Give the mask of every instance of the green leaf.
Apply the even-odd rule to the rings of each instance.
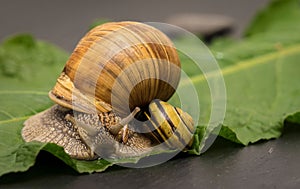
[[[0,169],[0,175],[11,172],[24,171],[34,164],[36,157],[40,150],[44,148],[45,144],[36,142],[28,143],[24,143],[21,136],[22,123],[30,116],[49,107],[52,103],[47,96],[47,92],[54,83],[55,79],[59,73],[67,57],[65,52],[54,46],[43,42],[37,41],[30,35],[25,34],[9,38],[0,45],[0,160],[1,164]]]
[[[55,156],[62,160],[68,165],[80,173],[84,173],[101,172],[103,171],[110,166],[114,164],[103,159],[96,160],[90,161],[86,161],[73,159],[65,153],[63,148],[51,143],[49,143],[42,149],[49,152]]]
[[[288,118],[294,122],[299,123],[300,101],[300,87],[299,83],[300,77],[299,71],[300,67],[299,61],[300,57],[300,25],[298,24],[300,19],[300,4],[299,0],[275,0],[264,10],[259,13],[248,29],[246,37],[240,41],[226,40],[221,39],[217,40],[211,47],[211,49],[215,55],[222,70],[226,85],[227,95],[227,105],[226,116],[221,130],[219,135],[230,140],[246,145],[264,139],[268,139],[280,137],[284,122]],[[192,79],[200,87],[201,83],[205,82],[201,76],[197,76]],[[201,98],[201,102],[203,103],[209,99]],[[201,119],[208,119],[205,116]]]
[[[300,121],[300,112],[298,112],[294,114],[288,117],[287,117],[286,121],[289,122],[294,123],[298,123],[299,125]]]
[[[44,144],[39,143],[35,142],[31,143],[24,143],[21,138],[20,134],[21,126],[23,121],[21,120],[11,123],[1,124],[0,131],[0,140],[1,138],[0,145],[0,176],[6,173],[13,172],[22,171],[26,171],[29,167],[33,165],[36,157],[39,151],[43,148]]]
[[[270,39],[274,40],[274,37],[281,38],[293,38],[292,36],[288,36],[284,33],[291,34],[295,34],[299,31],[300,27],[299,22],[299,17],[300,15],[299,10],[300,4],[298,0],[273,0],[271,4],[267,8],[262,11],[260,11],[248,28],[245,32],[245,36],[250,36],[259,34],[267,32],[270,33],[277,33],[281,32],[282,35],[276,35],[270,37]]]

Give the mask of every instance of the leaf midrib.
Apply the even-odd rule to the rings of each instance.
[[[226,67],[222,69],[211,72],[204,75],[198,75],[191,78],[192,83],[202,82],[206,80],[211,77],[219,76],[219,78],[221,73],[223,76],[232,74],[240,71],[246,69],[268,63],[274,63],[274,61],[270,61],[276,59],[281,56],[287,56],[292,55],[298,53],[300,53],[300,44],[299,44],[288,47],[284,49],[280,49],[274,52],[263,55],[246,60],[237,62],[237,63],[231,66]],[[183,85],[188,84],[188,82],[183,81]]]
[[[0,125],[3,124],[11,123],[20,121],[28,119],[30,116],[31,118],[31,115],[29,116],[16,117],[9,119],[0,121]]]
[[[48,95],[48,92],[42,91],[34,91],[26,90],[22,91],[18,90],[3,90],[1,91],[0,89],[0,95],[9,94],[26,94],[41,95]]]

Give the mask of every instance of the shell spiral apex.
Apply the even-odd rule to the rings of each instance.
[[[66,64],[54,87],[49,93],[50,98],[58,104],[68,108],[87,113],[96,111],[105,112],[113,110],[122,115],[126,115],[136,107],[143,107],[148,106],[153,99],[158,99],[166,101],[173,95],[180,79],[180,61],[176,49],[168,37],[156,28],[142,23],[134,22],[111,22],[96,27],[87,33],[79,42]]]

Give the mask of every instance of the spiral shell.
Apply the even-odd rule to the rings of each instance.
[[[176,50],[172,43],[167,36],[157,29],[151,26],[142,23],[134,22],[112,22],[98,26],[87,33],[80,41],[67,62],[55,86],[49,93],[50,98],[58,104],[68,108],[82,112],[89,113],[93,112],[95,109],[100,112],[107,112],[113,110],[120,115],[128,115],[128,111],[132,110],[136,107],[146,107],[154,99],[158,99],[166,101],[173,95],[180,79],[180,64],[178,55]]]
[[[183,149],[187,146],[191,146],[193,141],[193,133],[195,132],[194,121],[190,115],[179,108],[173,106],[166,102],[161,101],[156,99],[150,103],[149,108],[149,113],[145,113],[148,118],[149,122],[145,124],[147,124],[147,128],[150,129],[149,136],[156,141],[160,143],[165,142],[168,147],[178,149]]]

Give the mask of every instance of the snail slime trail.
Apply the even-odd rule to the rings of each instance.
[[[53,89],[49,92],[49,96],[56,104],[48,109],[31,117],[25,121],[22,131],[22,137],[26,142],[35,141],[54,143],[64,148],[65,152],[73,158],[87,160],[98,158],[111,158],[115,159],[140,156],[149,152],[159,143],[164,143],[171,148],[182,150],[190,145],[195,128],[191,116],[181,110],[165,102],[174,94],[180,80],[180,62],[176,49],[170,39],[158,29],[142,23],[129,22],[110,22],[96,27],[89,31],[79,42],[68,60]],[[134,127],[148,131],[147,133],[135,132]],[[136,124],[137,120],[142,120],[141,124]]]

